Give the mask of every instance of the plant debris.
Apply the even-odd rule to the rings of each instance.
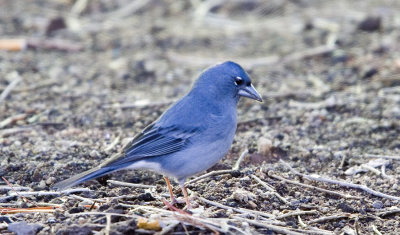
[[[0,234],[152,234],[400,234],[400,75],[399,19],[400,1],[315,1],[203,1],[107,0],[33,1],[5,1],[0,8],[0,175],[5,178],[0,185]],[[231,149],[223,160],[203,174],[192,177],[186,183],[193,208],[187,212],[181,203],[183,196],[176,182],[172,182],[178,204],[169,204],[169,194],[162,176],[148,171],[120,171],[60,192],[50,190],[53,184],[97,165],[119,150],[136,134],[159,117],[168,106],[185,94],[198,74],[209,65],[227,60],[238,62],[247,70],[265,103],[255,103],[244,99],[239,102],[237,135]]]

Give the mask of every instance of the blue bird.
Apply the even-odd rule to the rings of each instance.
[[[237,103],[241,97],[247,97],[262,102],[261,98],[253,86],[248,75],[239,64],[228,61],[209,68],[202,73],[194,84],[190,92],[165,111],[156,121],[147,127],[130,141],[121,151],[99,166],[58,183],[53,186],[59,190],[64,189],[113,172],[126,169],[147,169],[164,175],[170,194],[172,202],[176,202],[172,192],[172,188],[168,177],[173,177],[178,181],[186,200],[187,208],[190,208],[190,203],[184,183],[187,178],[208,169],[218,162],[228,151],[233,141],[237,125]]]

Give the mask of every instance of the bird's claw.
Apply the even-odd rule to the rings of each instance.
[[[184,210],[180,209],[176,207],[171,203],[167,201],[167,200],[163,198],[162,200],[165,206],[172,211],[175,211],[181,214],[187,215],[191,215],[191,213]]]

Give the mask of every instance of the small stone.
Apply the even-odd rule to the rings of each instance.
[[[84,212],[84,208],[82,207],[74,207],[70,209],[69,212],[71,214]]]
[[[244,202],[248,203],[250,198],[250,200],[257,198],[255,197],[257,196],[252,193],[243,189],[237,188],[239,189],[236,189],[232,196],[235,200],[240,202]]]
[[[24,222],[18,222],[12,223],[8,225],[8,230],[16,234],[17,235],[34,235],[43,228],[43,226],[39,224],[29,224],[23,221]]]
[[[34,172],[31,178],[33,181],[37,182],[41,180],[42,179],[42,175],[39,169],[37,168]]]
[[[241,172],[238,170],[234,170],[230,173],[231,175],[231,176],[236,178],[241,176]]]
[[[144,194],[140,194],[138,197],[138,199],[142,201],[147,201],[145,202],[149,201],[153,201],[156,199],[149,193],[142,193]]]
[[[53,177],[49,177],[46,181],[45,183],[48,185],[50,185],[54,183],[55,182],[55,178]]]
[[[291,201],[290,204],[291,206],[296,208],[300,206],[301,202],[298,200],[293,200],[295,201]]]
[[[100,157],[100,153],[98,151],[94,150],[92,150],[89,155],[91,156],[89,157],[95,158],[96,157]]]
[[[372,207],[376,209],[381,209],[385,206],[384,205],[381,201],[377,200],[373,202]]]
[[[248,202],[249,206],[253,209],[256,209],[257,207],[256,203],[252,202],[254,201],[250,201]]]
[[[67,27],[66,23],[62,17],[58,17],[51,19],[48,24],[46,28],[46,35],[50,35],[53,31],[55,31],[66,28]]]
[[[56,223],[57,221],[54,217],[50,217],[49,219],[48,217],[47,223],[53,224],[51,223]]]
[[[9,218],[11,217],[5,216],[0,216],[0,223],[4,223],[2,222],[8,223],[12,223],[13,221]]]
[[[370,32],[376,31],[381,29],[381,17],[377,16],[369,16],[362,21],[360,23],[358,26],[358,29],[361,30],[365,31]]]
[[[79,217],[78,220],[78,224],[82,225],[86,223],[87,223],[87,219],[83,217]]]
[[[46,186],[46,184],[44,180],[41,180],[38,185],[37,187],[40,189],[44,189]]]
[[[161,228],[160,223],[156,220],[151,221],[146,218],[139,218],[137,224],[137,226],[139,229],[152,230],[158,231],[162,229]]]
[[[257,145],[258,147],[258,152],[263,155],[265,156],[270,155],[271,152],[272,142],[271,140],[264,137],[261,137],[258,141]]]
[[[75,226],[71,226],[64,228],[60,229],[56,234],[58,235],[71,234],[88,235],[93,234],[92,231],[93,230],[89,227],[84,226],[80,226],[74,225]]]

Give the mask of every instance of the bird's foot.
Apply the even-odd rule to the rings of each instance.
[[[169,202],[165,199],[163,198],[162,200],[165,206],[172,211],[175,211],[181,214],[187,215],[191,215],[191,213],[184,210],[178,208],[174,206],[175,205]]]
[[[187,202],[184,200],[174,198],[171,200],[171,203],[172,205],[183,204]]]

